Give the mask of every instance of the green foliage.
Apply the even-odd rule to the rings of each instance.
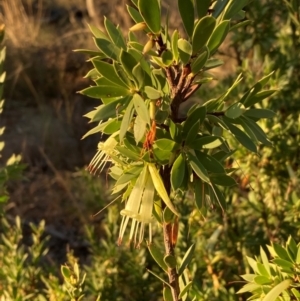
[[[300,257],[300,244],[297,245],[293,238],[290,236],[284,247],[279,244],[273,243],[272,246],[268,246],[268,250],[273,258],[270,262],[263,248],[260,249],[260,259],[248,258],[248,262],[255,274],[247,274],[241,276],[247,283],[238,293],[251,292],[251,300],[262,300],[266,301],[271,300],[300,300],[299,287],[299,277],[300,273],[299,269]]]
[[[126,202],[125,209],[121,211],[122,219],[118,241],[121,245],[127,226],[131,220],[131,228],[129,238],[138,247],[142,244],[146,225],[149,226],[150,237],[148,243],[152,243],[151,236],[154,218],[163,226],[166,254],[162,257],[149,247],[151,255],[165,271],[165,263],[170,267],[167,271],[169,280],[174,278],[175,284],[171,285],[153,271],[151,273],[171,288],[173,299],[187,300],[192,283],[183,272],[192,258],[194,245],[186,252],[180,266],[173,260],[174,248],[177,241],[176,229],[178,225],[177,217],[173,222],[165,223],[162,213],[166,207],[178,217],[182,215],[177,194],[190,192],[195,198],[182,198],[191,203],[190,212],[198,208],[202,215],[206,206],[218,206],[223,212],[227,206],[222,187],[231,187],[237,185],[233,175],[234,169],[228,168],[223,159],[231,156],[234,151],[242,146],[258,155],[258,146],[271,144],[259,123],[261,119],[274,117],[271,111],[255,109],[255,105],[270,97],[275,92],[268,89],[268,83],[274,74],[270,71],[238,95],[234,103],[227,102],[234,92],[242,86],[242,77],[238,75],[235,81],[212,99],[196,100],[194,105],[183,111],[181,106],[191,98],[199,88],[204,88],[205,82],[209,82],[206,71],[220,66],[224,63],[213,56],[224,41],[232,27],[237,25],[239,20],[244,18],[243,8],[249,1],[216,1],[210,4],[191,1],[178,1],[178,7],[182,22],[188,37],[180,36],[177,30],[170,34],[168,20],[165,25],[161,26],[161,3],[157,0],[149,1],[132,1],[135,7],[127,8],[136,25],[131,26],[127,41],[113,24],[105,20],[106,33],[99,30],[92,30],[99,53],[91,59],[95,68],[89,72],[95,85],[82,90],[81,94],[100,99],[100,107],[86,115],[92,121],[100,121],[98,125],[86,135],[97,133],[108,134],[106,142],[100,142],[98,152],[88,167],[94,174],[103,169],[107,161],[111,162],[109,173],[116,182],[112,193],[118,193]],[[147,39],[144,45],[139,43],[134,31],[141,30]],[[235,145],[229,145],[234,137]],[[191,297],[197,299],[196,295],[192,293]]]

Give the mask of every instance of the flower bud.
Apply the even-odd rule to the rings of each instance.
[[[145,54],[149,52],[153,47],[155,45],[155,41],[152,39],[150,39],[145,45],[143,49],[143,54]]]
[[[138,23],[129,28],[130,31],[139,31],[143,30],[147,28],[147,26],[145,22],[141,22],[139,23]]]

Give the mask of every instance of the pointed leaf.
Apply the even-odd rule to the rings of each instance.
[[[178,0],[178,7],[183,24],[186,31],[189,37],[191,37],[193,33],[194,25],[194,7],[193,0]]]
[[[152,87],[150,86],[145,86],[144,91],[147,97],[148,98],[154,100],[161,98],[162,96],[161,92],[160,92]]]
[[[173,190],[177,190],[181,185],[185,176],[185,172],[186,166],[185,159],[183,155],[184,154],[179,154],[172,167],[171,172],[171,183]]]
[[[193,155],[190,153],[188,153],[188,155],[189,163],[194,172],[196,173],[199,178],[200,178],[205,182],[209,183],[210,181],[207,171],[204,167],[200,162],[197,157]]]
[[[197,10],[198,18],[200,19],[205,16],[207,15],[208,11],[209,8],[211,4],[211,0],[195,0]]]
[[[257,149],[253,141],[242,131],[237,127],[224,118],[223,120],[226,124],[228,128],[234,137],[245,147],[249,150],[256,153],[257,151]]]
[[[206,200],[205,191],[205,185],[200,179],[196,179],[195,178],[194,183],[195,202],[195,203],[198,210],[202,213],[205,208],[205,198]]]
[[[178,31],[176,30],[175,29],[172,35],[171,41],[172,51],[174,58],[177,64],[179,56],[178,47]]]
[[[129,53],[125,51],[121,50],[120,59],[121,62],[125,71],[130,78],[133,78],[133,76],[132,72],[134,68],[137,64],[137,62],[135,58]]]
[[[131,6],[127,5],[125,6],[127,6],[127,10],[129,14],[135,23],[139,23],[144,22],[144,20],[140,13],[139,14],[138,10]]]
[[[149,110],[146,105],[144,100],[138,93],[134,94],[133,99],[134,106],[137,113],[144,121],[145,122],[149,125],[150,125],[150,119]]]
[[[114,66],[111,64],[95,59],[91,61],[92,62],[98,72],[104,77],[110,81],[115,85],[118,85],[123,87],[126,88],[128,87],[120,78],[116,72]]]
[[[279,295],[290,286],[290,281],[288,280],[284,280],[269,291],[266,296],[261,300],[264,301],[272,301],[276,300]]]
[[[169,139],[163,138],[161,139],[159,139],[155,141],[155,145],[160,149],[166,151],[173,151],[176,145],[177,145],[176,142],[173,141]]]
[[[125,113],[123,117],[121,125],[120,130],[119,136],[121,141],[122,141],[127,131],[133,117],[134,109],[134,105],[133,100],[131,100],[128,105],[125,111]]]
[[[195,54],[204,46],[205,46],[207,42],[210,38],[214,30],[216,23],[216,19],[211,16],[205,16],[197,22],[193,33],[192,40],[192,44],[193,54]]]
[[[241,120],[242,120],[248,125],[254,134],[257,140],[264,144],[264,145],[271,146],[272,146],[272,142],[269,140],[268,139],[266,134],[265,133],[257,123],[251,119],[243,116],[242,115]]]
[[[242,115],[245,111],[244,105],[242,103],[238,102],[233,104],[225,111],[225,116],[231,119],[235,119]]]
[[[249,107],[254,105],[255,104],[260,102],[264,99],[269,97],[276,92],[278,91],[276,90],[266,90],[259,92],[251,97],[250,95],[244,103],[245,107]]]
[[[144,121],[140,115],[139,115],[135,118],[134,127],[134,137],[137,145],[139,141],[141,141],[144,136],[144,135],[146,131],[146,127],[147,123]]]
[[[273,118],[276,114],[276,113],[270,110],[266,109],[249,109],[244,112],[244,116],[251,117],[259,119],[264,118]]]
[[[138,7],[141,14],[145,22],[151,31],[155,34],[159,34],[161,30],[161,15],[160,8],[158,0],[139,0],[138,3]]]
[[[119,59],[120,49],[115,45],[106,39],[100,38],[95,38],[95,42],[97,46],[107,57],[112,59],[116,61]]]
[[[187,64],[189,61],[192,54],[192,45],[186,40],[181,38],[181,39],[178,40],[178,44],[179,56],[183,64]]]
[[[191,287],[192,285],[192,281],[188,282],[186,286],[182,289],[179,295],[179,300],[181,297],[182,299],[184,295],[187,294],[187,293]]]
[[[148,166],[152,179],[154,185],[157,192],[161,198],[164,202],[175,215],[179,216],[179,214],[172,203],[167,193],[164,185],[160,175],[157,169],[154,164],[148,164]]]
[[[99,106],[96,111],[94,115],[91,119],[92,122],[97,121],[104,121],[112,117],[116,117],[117,113],[117,109],[121,107],[123,108],[123,105],[127,102],[129,98],[127,97],[124,98],[116,100],[104,105]]]
[[[205,50],[192,62],[191,67],[193,74],[196,74],[203,68],[207,61],[209,56],[209,50],[205,45]]]
[[[123,35],[120,32],[114,25],[112,22],[105,17],[104,18],[104,25],[109,36],[112,42],[119,48],[126,50],[126,46]]]
[[[222,165],[218,160],[211,156],[203,152],[197,151],[195,151],[196,155],[198,159],[203,165],[207,170],[213,173],[225,173],[224,167]]]
[[[199,131],[200,127],[200,121],[198,120],[190,129],[188,133],[186,138],[186,142],[185,142],[188,147],[195,139]]]
[[[224,186],[228,186],[228,187],[236,185],[236,181],[231,177],[225,174],[212,174],[210,177],[212,183],[214,183],[216,185]]]
[[[180,276],[191,261],[193,258],[193,254],[195,250],[195,244],[192,244],[189,248],[185,254],[180,266],[178,270],[178,275]]]
[[[98,86],[100,85],[96,86],[89,87],[79,92],[80,93],[84,95],[88,96],[92,98],[98,98],[96,99],[103,98],[118,97],[122,96],[126,96],[130,94],[131,92],[127,89],[120,86],[113,86],[115,85],[107,86]]]
[[[165,271],[169,270],[164,260],[164,258],[163,254],[159,248],[158,248],[153,244],[149,244],[148,247],[150,253],[152,257],[161,268]]]
[[[229,31],[230,25],[230,21],[226,20],[224,21],[222,21],[215,29],[209,40],[207,45],[209,49],[211,54],[213,54],[223,42],[225,39]]]

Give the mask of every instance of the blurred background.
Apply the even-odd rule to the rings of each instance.
[[[21,254],[29,254],[30,259],[23,262],[27,269],[33,267],[31,274],[22,273],[24,288],[20,289],[20,300],[30,291],[35,297],[31,300],[69,300],[61,284],[59,269],[61,263],[79,260],[87,274],[87,300],[95,300],[100,293],[102,300],[159,300],[161,287],[145,269],[145,265],[152,268],[153,263],[144,250],[130,250],[126,247],[116,247],[119,220],[118,211],[119,205],[115,205],[95,217],[93,215],[111,201],[107,177],[93,177],[84,169],[95,153],[100,136],[95,135],[81,141],[82,136],[92,127],[83,116],[98,104],[98,100],[86,98],[76,92],[91,84],[84,76],[91,67],[87,56],[72,51],[79,48],[95,49],[87,24],[91,24],[103,29],[103,16],[120,25],[125,35],[132,22],[126,11],[129,0],[0,0],[0,21],[5,24],[6,36],[4,42],[6,49],[5,70],[7,74],[4,91],[5,104],[0,119],[0,127],[6,127],[2,138],[5,142],[1,160],[3,166],[13,153],[21,155],[22,173],[6,183],[10,201],[5,205],[5,215],[9,225],[14,224],[12,228],[3,223],[1,229],[13,246],[23,246]],[[263,102],[262,107],[272,109],[277,113],[276,117],[261,124],[273,142],[274,148],[260,146],[260,156],[255,156],[242,149],[236,152],[234,162],[227,162],[242,169],[236,175],[239,186],[226,191],[229,210],[224,214],[215,209],[209,210],[205,219],[195,211],[187,201],[186,208],[187,215],[181,223],[182,242],[178,249],[184,251],[191,241],[198,241],[198,254],[191,271],[198,281],[196,285],[205,300],[247,300],[235,294],[239,287],[240,275],[250,270],[244,256],[257,254],[259,247],[272,241],[282,242],[291,234],[299,242],[300,210],[299,192],[300,130],[299,110],[300,104],[299,15],[290,4],[294,1],[267,0],[252,2],[246,9],[246,16],[251,22],[247,27],[234,31],[225,42],[217,56],[225,62],[214,74],[216,81],[200,90],[199,97],[208,100],[223,93],[241,72],[244,76],[243,85],[236,90],[233,98],[238,97],[264,75],[277,70],[269,86],[280,90],[275,96]],[[171,29],[178,28],[182,31],[175,4],[170,0],[163,2],[163,13],[169,12]],[[0,292],[8,287],[7,276],[3,270],[0,286]],[[0,255],[5,256],[11,249],[5,243],[0,249]],[[38,230],[34,230],[31,225],[37,226],[43,219],[46,223]],[[21,227],[14,220],[16,215],[21,217]],[[9,269],[13,263],[1,263]],[[34,290],[27,289],[30,282]],[[36,280],[32,282],[33,274]]]

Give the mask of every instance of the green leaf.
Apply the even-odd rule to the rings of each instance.
[[[256,153],[257,151],[256,145],[254,143],[246,134],[237,127],[232,124],[227,120],[224,118],[223,120],[234,137],[245,147],[249,150]]]
[[[164,279],[159,276],[154,272],[148,269],[147,270],[147,271],[157,278],[159,280],[165,285],[170,287],[170,284],[164,280]]]
[[[217,0],[215,3],[214,7],[213,5],[213,11],[212,13],[213,17],[217,18],[223,11],[226,6],[230,0]]]
[[[177,64],[179,56],[178,47],[178,31],[176,30],[175,29],[172,35],[171,41],[172,51],[174,58],[174,59]]]
[[[200,19],[205,16],[207,15],[208,11],[209,8],[211,4],[211,0],[195,0],[195,1],[198,17]]]
[[[122,121],[117,119],[116,117],[115,119],[111,120],[108,121],[106,126],[103,129],[103,133],[106,134],[110,135],[115,133],[115,132],[119,131]]]
[[[178,270],[178,275],[180,276],[191,261],[193,258],[193,254],[195,250],[195,244],[192,244],[189,248],[185,254],[180,266]]]
[[[72,274],[70,268],[66,266],[62,265],[61,268],[61,272],[63,276],[66,280],[69,280]]]
[[[236,185],[236,181],[231,177],[225,174],[214,174],[210,175],[211,182],[215,184],[216,185],[224,186],[228,186],[228,187]]]
[[[221,145],[222,145],[223,141],[221,137],[215,136],[203,136],[205,137],[196,138],[193,143],[192,141],[189,146],[194,149],[201,150],[202,148],[209,149],[215,148]]]
[[[187,293],[191,287],[192,285],[192,281],[188,282],[186,286],[182,289],[179,295],[179,300],[181,297],[182,299],[184,295],[187,294]]]
[[[274,243],[273,242],[272,246],[275,252],[279,258],[289,261],[293,260],[294,259],[290,258],[288,253],[285,248],[278,244]]]
[[[109,36],[112,42],[119,48],[126,50],[127,47],[126,46],[125,41],[122,34],[120,32],[113,24],[112,22],[105,17],[104,18],[104,25]]]
[[[226,201],[223,194],[219,189],[214,183],[211,183],[211,185],[209,187],[212,191],[220,207],[223,211],[226,209]]]
[[[244,116],[251,117],[259,119],[264,118],[273,118],[276,114],[276,113],[270,110],[266,109],[249,109],[244,112]]]
[[[204,106],[196,106],[194,107],[193,107],[189,110],[187,119],[184,123],[183,127],[183,131],[184,135],[187,135],[191,128],[195,123],[199,121],[201,126],[205,118],[206,114],[206,107]]]
[[[163,300],[166,301],[173,301],[173,298],[171,290],[169,286],[164,286],[163,291]]]
[[[205,187],[206,189],[205,183],[204,183],[199,179],[195,179],[194,182],[194,186],[195,202],[197,209],[202,213],[205,208],[205,198],[206,200]]]
[[[107,57],[112,59],[116,61],[119,59],[120,51],[120,49],[115,45],[106,39],[100,38],[95,38],[95,42],[97,46]]]
[[[139,114],[135,119],[134,126],[134,137],[137,145],[139,141],[141,141],[144,136],[144,135],[146,131],[146,126],[147,124]]]
[[[107,104],[99,106],[96,111],[94,115],[91,119],[92,122],[99,121],[104,121],[112,117],[116,117],[117,113],[117,109],[121,107],[122,109],[124,104],[125,105],[129,98],[130,97],[126,97],[111,102]]]
[[[172,139],[178,143],[181,143],[182,141],[182,126],[179,124],[174,123],[171,119],[170,122],[170,127],[169,125],[170,130],[170,134]]]
[[[176,158],[176,159],[172,167],[171,172],[171,183],[173,190],[177,190],[182,185],[184,177],[185,177],[185,172],[186,166],[185,159],[182,153]]]
[[[178,7],[183,24],[186,31],[189,37],[190,37],[193,35],[194,23],[194,7],[193,0],[178,0]]]
[[[193,141],[194,141],[199,131],[200,127],[200,121],[198,120],[190,129],[187,135],[185,143],[188,147]]]
[[[151,31],[155,34],[159,34],[161,30],[161,15],[160,8],[158,0],[139,0],[138,3],[138,7],[141,14],[145,22]]]
[[[266,284],[270,284],[274,281],[273,280],[268,278],[269,277],[258,275],[254,277],[253,281],[257,284],[262,285]]]
[[[251,119],[244,116],[243,117],[242,115],[241,120],[246,123],[253,133],[258,141],[259,141],[265,145],[270,146],[272,146],[272,142],[269,140],[268,139],[265,133],[256,122]],[[243,127],[243,124],[242,125]]]
[[[282,269],[289,270],[292,272],[294,265],[293,263],[284,259],[280,258],[275,258],[274,260],[273,258],[273,263],[274,263],[282,268]]]
[[[225,116],[231,119],[235,119],[242,115],[245,111],[244,105],[242,103],[238,102],[233,104],[225,111]]]
[[[209,50],[205,45],[205,48],[203,52],[199,55],[197,57],[192,63],[191,65],[191,69],[193,74],[196,74],[203,68],[207,61],[209,56]]]
[[[199,51],[200,51],[202,47],[206,45],[207,42],[210,38],[214,30],[216,23],[216,19],[211,16],[205,16],[197,22],[193,33],[192,40],[192,53],[195,54]]]
[[[140,13],[133,7],[128,5],[125,6],[127,6],[127,10],[129,14],[135,23],[139,23],[144,22],[144,20]]]
[[[290,281],[288,280],[284,280],[269,291],[265,297],[264,297],[262,301],[272,301],[276,300],[279,295],[290,286]]]
[[[130,78],[133,78],[133,74],[132,73],[134,68],[137,64],[137,62],[135,58],[129,53],[123,50],[121,50],[120,59],[121,62],[125,71]]]
[[[211,54],[213,54],[223,42],[225,39],[229,31],[230,25],[230,21],[226,20],[224,21],[223,21],[216,27],[209,40],[207,44]]]
[[[133,101],[135,109],[137,113],[144,121],[145,122],[149,125],[150,125],[150,118],[149,111],[146,105],[144,100],[139,94],[135,93],[133,97]]]
[[[145,95],[146,93],[147,98],[154,100],[161,98],[162,96],[161,92],[157,90],[150,86],[145,86],[144,91]]]
[[[98,28],[92,25],[88,24],[88,26],[90,30],[94,36],[95,38],[104,39],[108,40],[109,42],[109,38]]]
[[[148,164],[149,171],[155,188],[157,192],[161,198],[164,202],[175,215],[179,216],[179,214],[172,203],[166,190],[160,175],[157,169],[154,164]]]
[[[166,151],[173,151],[174,147],[175,149],[176,144],[177,143],[173,141],[165,138],[161,138],[163,139],[159,139],[155,141],[155,145],[160,149]]]
[[[139,62],[133,69],[132,72],[137,89],[139,90],[143,87],[145,78],[145,73],[140,64]]]
[[[205,182],[210,183],[210,181],[207,170],[204,167],[200,162],[197,157],[193,155],[190,153],[186,154],[188,155],[189,163],[191,167],[198,177],[202,179]]]
[[[224,64],[224,62],[222,60],[213,58],[213,59],[206,60],[208,61],[205,63],[204,70],[207,70],[215,68]]]
[[[96,99],[105,98],[118,97],[130,95],[128,94],[132,93],[128,89],[118,86],[112,85],[108,86],[108,85],[103,86],[101,85],[97,85],[99,86],[95,86],[89,87],[79,92],[80,93],[84,95],[88,96],[92,98],[98,98]]]
[[[116,186],[128,183],[130,181],[133,179],[137,178],[142,171],[143,167],[144,166],[136,166],[129,168],[130,169],[124,171],[124,172],[118,179],[115,185]]]
[[[228,20],[234,17],[248,4],[249,0],[241,0],[237,1],[231,1],[227,8],[226,9],[223,19],[226,20]]]
[[[269,261],[267,256],[263,248],[261,246],[260,249],[260,254],[264,268],[265,268],[267,274],[265,275],[267,276],[271,276],[271,273]]]
[[[265,90],[260,92],[259,92],[256,94],[247,98],[247,99],[244,103],[245,107],[249,107],[252,106],[257,103],[262,101],[264,99],[268,97],[269,97],[276,92],[278,91],[276,90]]]
[[[116,72],[120,79],[126,86],[134,88],[134,86],[124,69],[123,67],[114,61],[113,64],[113,68],[114,66],[115,72]]]
[[[116,72],[114,66],[111,64],[95,59],[91,61],[92,62],[99,74],[100,74],[115,85],[117,85],[126,88],[128,87],[120,78]]]
[[[177,263],[176,264],[176,260],[175,256],[171,255],[167,255],[164,257],[164,261],[169,268],[175,268]]]
[[[170,66],[173,62],[174,61],[173,54],[170,50],[166,49],[168,50],[166,50],[163,52],[161,58],[162,56],[162,61],[165,66]]]
[[[152,257],[161,268],[165,271],[169,270],[164,260],[164,257],[162,252],[153,244],[149,244],[148,247],[150,253]]]
[[[225,173],[224,167],[222,165],[219,161],[212,156],[209,155],[203,152],[199,151],[196,150],[195,152],[198,159],[203,165],[207,170],[213,173]]]
[[[192,45],[186,40],[181,38],[181,39],[178,40],[178,44],[179,56],[183,64],[186,65],[189,61],[192,54]]]
[[[134,105],[133,100],[131,100],[128,105],[125,111],[125,113],[123,117],[121,125],[120,130],[119,136],[121,141],[122,141],[125,135],[132,120],[134,112]]]

